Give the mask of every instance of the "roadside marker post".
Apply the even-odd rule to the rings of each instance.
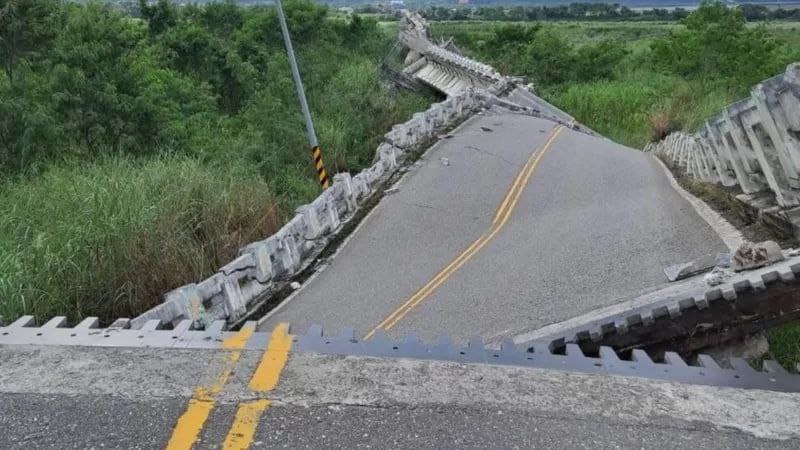
[[[327,189],[330,185],[330,181],[322,159],[321,150],[319,146],[313,123],[308,106],[294,52],[288,28],[283,9],[281,0],[275,0],[278,17],[282,32],[294,83],[297,93],[305,123],[307,135],[314,165],[318,175],[319,182],[323,189]]]
[[[327,189],[330,184],[329,177],[323,163],[322,158],[321,150],[319,146],[314,146],[311,151],[312,155],[312,159],[314,163],[318,176],[319,182],[323,189]]]

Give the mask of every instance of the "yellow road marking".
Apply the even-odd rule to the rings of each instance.
[[[253,401],[242,403],[238,407],[233,424],[223,444],[223,449],[245,449],[249,448],[253,440],[257,424],[264,410],[268,409],[270,402],[266,398]]]
[[[281,373],[287,361],[289,352],[292,344],[292,339],[288,332],[288,325],[285,323],[279,323],[273,331],[267,348],[258,367],[252,377],[249,385],[252,390],[258,392],[266,392],[274,389],[277,385]]]
[[[198,386],[189,402],[187,409],[177,422],[166,448],[168,450],[182,450],[191,449],[197,440],[204,425],[214,407],[216,397],[225,385],[241,356],[241,351],[255,329],[252,325],[244,328],[233,336],[223,341],[222,348],[231,351],[226,354],[222,364],[222,368],[211,385],[207,386]]]
[[[551,131],[549,139],[545,143],[538,151],[533,153],[518,174],[497,211],[489,230],[483,234],[411,297],[388,316],[377,326],[366,335],[364,339],[368,339],[381,329],[388,330],[393,327],[459,269],[499,233],[510,217],[524,189],[543,156],[564,128],[557,126]]]
[[[293,340],[288,333],[288,325],[284,323],[279,323],[270,335],[270,340],[261,360],[250,381],[249,386],[252,391],[264,393],[273,390],[277,385],[282,371],[286,364]],[[252,443],[255,432],[262,414],[270,405],[270,401],[266,399],[261,399],[240,404],[238,408],[232,425],[227,435],[223,446],[224,450],[248,449]]]

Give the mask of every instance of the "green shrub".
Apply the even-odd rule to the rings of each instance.
[[[574,63],[575,79],[578,81],[592,81],[612,78],[618,65],[629,52],[622,44],[610,41],[602,41],[596,44],[585,45],[577,49]]]
[[[724,78],[731,89],[742,90],[759,81],[780,71],[785,64],[777,58],[778,42],[768,34],[764,25],[748,28],[741,10],[729,7],[721,2],[704,1],[699,8],[683,20],[684,28],[673,31],[668,37],[656,40],[652,45],[652,61],[656,66],[687,78],[707,80]]]

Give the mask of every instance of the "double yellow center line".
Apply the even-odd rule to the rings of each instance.
[[[497,210],[489,229],[485,232],[421,288],[366,335],[365,339],[372,337],[379,329],[388,330],[393,327],[457,271],[499,233],[508,221],[529,181],[542,158],[564,128],[558,125],[550,133],[545,143],[531,155],[518,174]],[[232,337],[225,340],[222,346],[226,351],[221,370],[210,385],[197,387],[184,414],[179,418],[167,447],[168,450],[190,450],[199,437],[204,425],[215,405],[217,397],[230,377],[241,356],[246,343],[254,331],[254,327],[246,327]],[[287,324],[279,324],[272,333],[268,346],[249,383],[251,391],[264,395],[276,388],[283,369],[287,362],[292,343]],[[222,447],[229,450],[250,448],[258,423],[264,411],[268,409],[271,403],[266,397],[240,403],[231,426]]]
[[[533,152],[518,174],[496,212],[495,216],[488,230],[479,237],[468,247],[421,288],[366,335],[364,339],[369,339],[379,330],[389,330],[393,327],[457,271],[499,233],[508,221],[519,200],[524,189],[543,156],[551,146],[563,129],[561,126],[556,126],[550,133],[547,140],[537,151]]]
[[[166,447],[169,450],[189,450],[198,439],[203,427],[215,405],[216,398],[222,390],[230,377],[241,356],[242,350],[255,330],[254,325],[247,325],[233,336],[223,340],[222,347],[225,350],[220,372],[215,376],[211,384],[197,387],[184,414],[179,418]]]
[[[208,418],[214,407],[218,396],[233,373],[247,342],[255,330],[254,325],[248,324],[240,332],[223,342],[222,348],[227,351],[224,357],[221,370],[210,385],[197,387],[183,415],[179,418],[166,447],[167,450],[190,450],[197,441]],[[280,323],[272,333],[268,345],[249,383],[249,387],[252,392],[263,395],[273,390],[277,386],[281,373],[287,362],[293,339],[288,333],[288,324]],[[271,402],[266,397],[239,403],[231,428],[223,444],[223,449],[246,449],[250,447],[259,421],[264,411],[269,408]]]
[[[292,343],[292,338],[288,333],[288,324],[280,323],[272,332],[268,346],[259,364],[250,380],[249,387],[253,392],[265,394],[273,390],[277,386],[282,371],[287,362]],[[228,450],[248,449],[252,443],[256,429],[262,414],[271,404],[270,400],[262,398],[255,400],[241,403],[238,408],[232,425],[223,444],[223,449]]]

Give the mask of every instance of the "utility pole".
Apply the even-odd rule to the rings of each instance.
[[[278,16],[282,32],[294,83],[297,93],[305,123],[312,159],[318,174],[319,182],[323,189],[327,189],[330,185],[330,181],[322,159],[321,149],[320,149],[305,95],[304,89],[297,64],[291,40],[282,5],[281,0],[275,0]]]

